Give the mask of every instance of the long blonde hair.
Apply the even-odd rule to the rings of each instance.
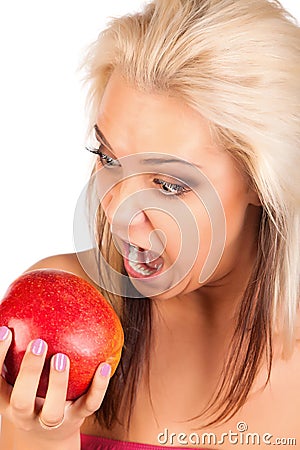
[[[293,17],[288,14],[277,1],[255,0],[156,0],[145,6],[143,12],[114,19],[90,48],[84,65],[89,86],[88,102],[91,124],[95,123],[97,113],[105,87],[112,72],[117,69],[127,81],[137,88],[149,92],[167,92],[177,96],[209,120],[214,138],[241,164],[258,194],[262,207],[262,214],[258,240],[257,260],[242,302],[223,378],[208,411],[216,417],[210,423],[230,418],[245,401],[261,364],[266,356],[270,374],[272,358],[272,339],[275,332],[281,336],[283,356],[288,357],[293,348],[296,315],[299,299],[299,269],[300,265],[299,238],[300,185],[299,181],[300,107],[300,31]],[[108,427],[114,420],[107,405],[102,418]],[[105,216],[100,210],[99,216],[100,242],[105,226]],[[129,358],[133,367],[137,362],[131,354]],[[125,366],[120,371],[123,381],[126,371]],[[134,403],[134,386],[131,386],[131,398]],[[149,305],[144,314],[151,314]],[[114,388],[119,383],[117,374]],[[142,352],[148,347],[144,342]],[[135,372],[138,381],[138,368]]]

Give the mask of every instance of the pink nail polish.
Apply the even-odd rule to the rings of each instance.
[[[67,361],[66,355],[62,354],[63,353],[59,353],[55,355],[53,359],[53,366],[57,372],[62,372],[66,369]]]
[[[45,350],[46,346],[44,341],[41,339],[36,339],[36,340],[32,342],[31,349],[31,351],[34,355],[39,356],[43,354]]]
[[[111,366],[109,364],[105,363],[101,366],[100,370],[100,374],[104,377],[106,377],[110,374],[111,370]]]
[[[9,329],[5,326],[1,326],[0,329],[0,341],[4,341],[8,336],[9,332]]]

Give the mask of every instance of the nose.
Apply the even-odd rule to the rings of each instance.
[[[146,224],[147,218],[142,208],[139,195],[134,195],[140,192],[141,184],[138,182],[137,177],[131,177],[121,181],[110,190],[105,196],[101,202],[102,207],[113,231],[117,232],[117,229],[126,229],[133,226],[140,226]]]

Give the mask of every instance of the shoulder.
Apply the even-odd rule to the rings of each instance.
[[[97,280],[97,267],[95,253],[93,249],[75,253],[70,253],[54,255],[46,257],[38,261],[27,269],[25,272],[38,269],[55,269],[67,271],[73,273],[78,276],[85,279],[90,283],[97,287],[96,278]]]

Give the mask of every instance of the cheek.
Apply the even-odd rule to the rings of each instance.
[[[245,223],[245,216],[248,204],[246,195],[244,190],[242,186],[233,184],[234,185],[229,184],[227,188],[221,194],[221,199],[224,211],[226,222],[226,240],[225,247],[231,245],[240,235],[244,227]]]
[[[213,228],[215,229],[216,227],[211,227],[214,220],[208,209],[198,200],[198,204],[196,208],[194,206],[193,210],[198,230],[198,242],[192,241],[192,236],[189,237],[191,241],[190,246],[194,248],[194,247],[198,246],[198,252],[195,267],[198,276],[200,272],[200,268],[203,268],[205,263],[212,248],[213,242],[212,243],[213,233]]]
[[[211,239],[212,233],[210,219],[208,214],[202,203],[198,199],[195,201],[190,201],[180,208],[180,212],[175,214],[168,210],[168,203],[163,211],[156,211],[152,210],[147,213],[148,218],[151,224],[151,228],[159,234],[161,240],[164,244],[165,250],[165,257],[170,265],[178,261],[181,266],[187,266],[188,271],[192,266],[191,261],[204,262],[210,249]],[[173,202],[173,200],[168,201]]]
[[[111,192],[106,193],[108,194],[103,195],[103,191],[99,192],[99,190],[97,190],[98,200],[99,198],[99,204],[104,212],[106,216],[109,221],[111,220],[109,213],[109,205],[111,204],[112,194]]]
[[[197,281],[201,272],[201,280],[207,280],[214,272],[224,258],[226,259],[234,245],[242,235],[242,231],[244,227],[246,209],[248,204],[246,195],[244,185],[232,177],[232,181],[222,185],[218,188],[215,184],[215,189],[219,196],[210,196],[202,192],[202,202],[197,198],[194,197],[190,205],[194,215],[199,231],[199,249],[197,257],[192,273],[197,275]],[[221,214],[216,214],[217,208]],[[191,241],[193,236],[190,236]]]
[[[219,197],[219,201],[223,209],[223,213],[225,217],[226,225],[226,243],[228,243],[235,239],[243,228],[245,217],[245,213],[249,203],[249,199],[248,182],[237,163],[232,158],[232,156],[223,152],[218,155],[218,158],[213,165],[209,166],[206,174],[210,184],[216,192]]]
[[[115,200],[118,189],[118,185],[119,181],[118,177],[113,176],[113,172],[105,169],[103,169],[102,163],[98,161],[96,164],[95,183],[95,188],[97,197],[100,204],[107,217],[108,215],[108,210],[113,200]]]

